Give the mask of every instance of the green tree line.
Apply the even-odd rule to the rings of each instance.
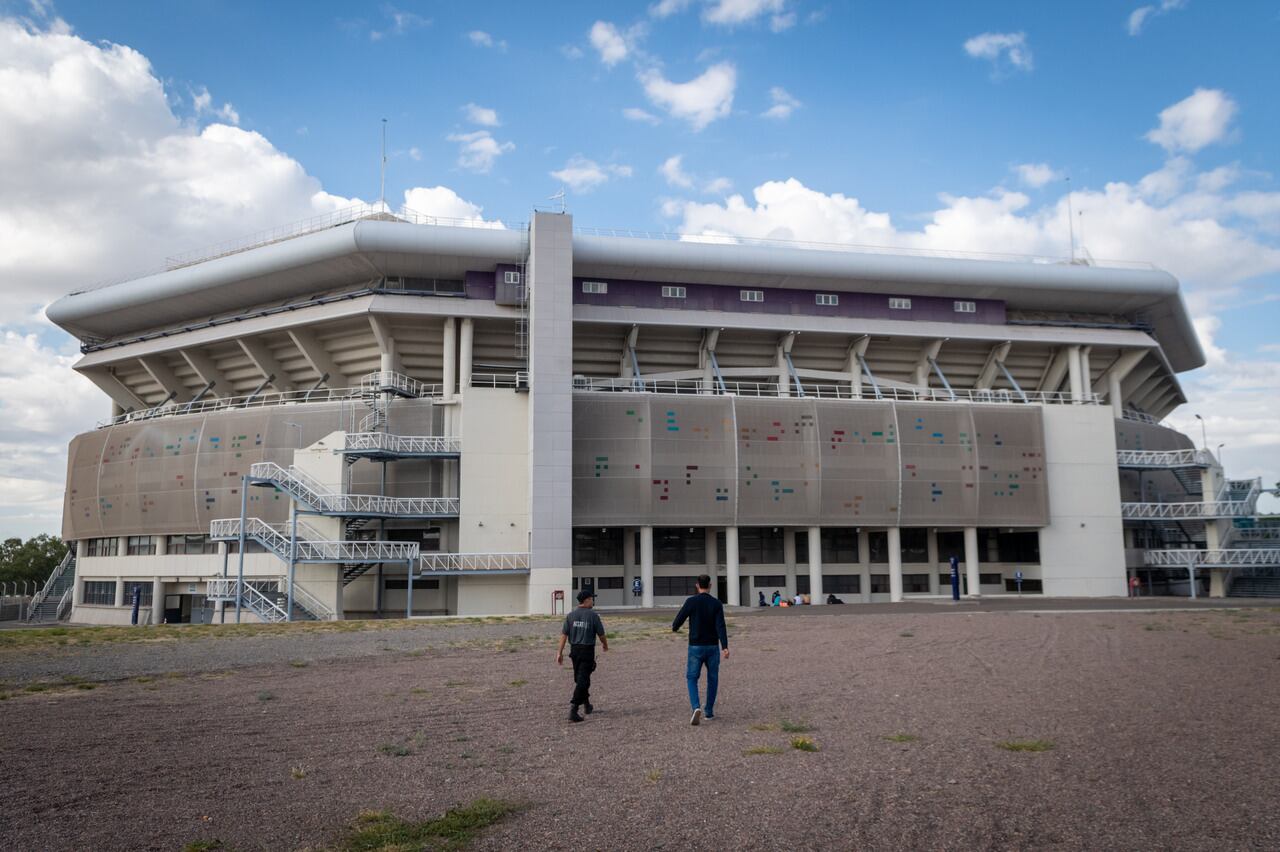
[[[15,537],[4,540],[0,545],[0,582],[25,581],[43,582],[58,565],[64,557],[67,547],[59,537],[42,534],[26,540]]]

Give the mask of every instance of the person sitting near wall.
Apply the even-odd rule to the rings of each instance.
[[[802,606],[805,602],[803,596],[797,593],[793,600],[793,605],[798,606]]]
[[[828,595],[827,604],[831,605],[836,604],[844,604],[844,601],[833,594],[833,593]]]
[[[781,596],[779,591],[775,590],[772,595],[771,601],[771,605],[776,607],[780,605],[781,601]]]
[[[758,606],[765,607],[769,605],[766,601],[762,590],[758,590]]]

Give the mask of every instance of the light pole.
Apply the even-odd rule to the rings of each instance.
[[[287,421],[283,424],[288,427],[296,428],[298,430],[297,445],[296,449],[301,449],[301,446],[303,438],[303,428],[300,424],[293,422]]]
[[[1223,458],[1221,451],[1225,447],[1225,443],[1220,443],[1217,447],[1216,455],[1218,463],[1220,467],[1224,467]]]
[[[1198,414],[1192,415],[1201,423],[1202,433],[1202,448],[1207,450],[1207,435],[1204,418]]]

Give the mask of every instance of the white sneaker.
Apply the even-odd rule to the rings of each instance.
[[[703,710],[699,708],[694,710],[690,722],[691,726],[699,726],[703,718]]]

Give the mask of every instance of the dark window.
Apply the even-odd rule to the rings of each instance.
[[[654,528],[654,563],[660,565],[702,565],[706,563],[705,530],[700,527],[691,528],[680,527],[676,528]]]
[[[688,596],[696,593],[696,576],[678,576],[676,577],[654,577],[654,596]]]
[[[949,571],[945,573],[939,573],[938,577],[940,588],[943,592],[949,593],[951,581],[951,575]],[[963,572],[960,572],[961,579],[963,576]]]
[[[1038,579],[1023,579],[1021,591],[1025,593],[1043,593],[1042,581]],[[1006,591],[1011,592],[1018,592],[1018,587],[1016,581],[1010,578],[1004,581]]]
[[[890,594],[890,583],[888,574],[870,574],[870,592],[873,594]]]
[[[576,577],[572,577],[572,589],[576,591],[579,587],[579,579]]]
[[[927,574],[903,574],[903,587],[904,593],[927,593],[930,591],[929,584],[929,575]]]
[[[156,544],[155,539],[151,536],[129,536],[127,539],[126,550],[126,555],[154,555],[156,551]]]
[[[389,277],[383,279],[381,283],[381,289],[421,294],[456,295],[464,292],[464,282],[460,280],[413,277]]]
[[[823,528],[821,532],[821,556],[823,564],[854,564],[859,561],[858,542],[858,534],[851,528]],[[809,559],[807,529],[795,532],[796,564],[807,563]]]
[[[924,563],[928,561],[928,550],[927,546],[928,530],[923,528],[902,528],[900,532],[902,563]]]
[[[414,590],[437,590],[441,587],[439,578],[431,578],[429,579],[415,579],[414,584]],[[408,590],[408,582],[407,578],[384,578],[384,590]]]
[[[796,592],[801,595],[810,594],[811,587],[810,578],[807,574],[802,575],[798,574],[796,577]]]
[[[784,575],[754,575],[752,579],[753,585],[757,587],[774,587],[776,588],[785,587],[786,583],[786,579]]]
[[[86,545],[86,556],[97,557],[116,556],[118,553],[119,539],[115,537],[107,538],[95,538],[87,540]]]
[[[738,529],[739,552],[739,562],[744,565],[761,564],[781,564],[785,561],[784,552],[784,533],[781,527],[753,527]]]
[[[245,554],[264,553],[268,552],[265,546],[258,542],[252,539],[246,539]],[[231,554],[239,554],[239,542],[237,540],[228,542],[228,549]]]
[[[937,533],[938,561],[944,563],[949,562],[950,557],[955,556],[963,565],[964,559],[964,535],[962,531],[946,531]]]
[[[869,561],[874,564],[884,564],[889,562],[888,543],[887,531],[873,531],[868,533]]]
[[[807,530],[799,530],[794,533],[795,559],[797,564],[807,563],[809,561],[808,542],[808,535]]]
[[[623,589],[623,577],[601,577],[597,579],[597,590],[619,590]]]
[[[623,544],[624,532],[622,528],[574,528],[573,564],[585,566],[602,565],[621,565],[623,561]]]
[[[440,552],[441,529],[437,527],[420,528],[406,527],[385,530],[385,539],[390,541],[418,543],[420,552]],[[373,540],[379,536],[376,530],[370,528],[361,531],[351,537],[359,540]]]
[[[86,581],[84,584],[83,603],[95,605],[114,605],[116,585],[115,581]]]
[[[979,581],[981,585],[998,585],[1002,583],[1003,579],[1002,574],[998,573],[981,573],[979,576]]]
[[[1040,564],[1040,557],[1038,531],[1003,532],[997,533],[997,547],[1000,563],[1010,563]]]
[[[209,539],[208,535],[198,534],[182,534],[167,536],[166,549],[166,555],[189,555],[216,554],[218,550],[218,542]]]
[[[860,575],[830,575],[823,578],[824,592],[830,594],[860,594]]]
[[[133,591],[136,586],[140,593],[139,608],[146,608],[152,606],[153,596],[153,585],[151,581],[132,581],[126,580],[124,583],[124,605],[128,607],[132,607],[132,599]]]

